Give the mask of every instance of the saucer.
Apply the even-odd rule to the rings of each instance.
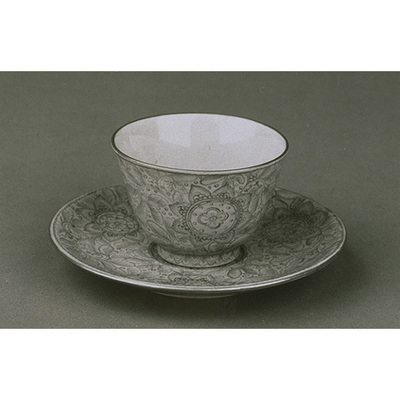
[[[69,202],[58,211],[51,222],[50,230],[51,238],[60,252],[73,263],[89,271],[104,277],[152,290],[158,293],[178,297],[205,298],[228,296],[242,292],[264,288],[292,281],[310,274],[327,265],[341,249],[344,243],[346,234],[344,225],[334,213],[311,199],[285,189],[277,189],[259,229],[242,246],[243,256],[240,260],[223,266],[210,268],[188,268],[170,264],[157,255],[155,248],[146,236],[133,216],[125,188],[121,184],[88,193]]]

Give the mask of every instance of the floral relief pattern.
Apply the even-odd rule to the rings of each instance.
[[[60,238],[63,243],[72,241],[76,243],[79,254],[85,258],[90,257],[94,257],[105,260],[109,259],[109,255],[116,251],[122,251],[131,247],[144,240],[144,234],[142,233],[136,220],[132,215],[131,208],[127,199],[125,190],[121,187],[117,187],[110,189],[105,189],[100,193],[95,196],[91,202],[82,202],[78,204],[71,205],[71,208],[65,210],[60,222],[63,229],[62,234]]]
[[[261,284],[266,285],[273,281],[299,274],[317,267],[325,262],[338,252],[344,243],[345,231],[342,222],[329,210],[307,198],[283,189],[277,189],[268,206],[259,229],[251,235],[244,245],[246,255],[238,262],[220,267],[199,269],[181,267],[169,264],[153,257],[151,250],[151,240],[136,221],[129,204],[125,188],[120,185],[99,190],[74,200],[62,208],[53,219],[51,230],[53,239],[56,245],[69,259],[85,268],[102,275],[137,285],[148,286],[166,291],[182,290],[193,291],[246,288]],[[229,218],[229,213],[216,206],[199,211],[195,219],[205,226],[212,225],[211,229],[219,229]]]
[[[172,251],[179,251],[183,247],[189,250],[191,254],[206,255],[211,252],[222,251],[236,247],[240,240],[238,236],[249,235],[265,210],[267,204],[273,193],[275,185],[280,169],[280,162],[246,173],[226,175],[196,175],[172,173],[135,165],[120,158],[119,161],[134,212],[140,224],[150,238]]]
[[[197,221],[202,225],[204,225],[211,229],[215,229],[220,227],[224,221],[228,219],[229,218],[229,214],[225,212],[224,211],[214,207],[209,207],[206,211],[202,213],[198,216]]]

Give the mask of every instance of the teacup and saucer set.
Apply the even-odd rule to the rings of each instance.
[[[145,118],[128,124],[117,130],[112,139],[112,146],[117,155],[124,184],[99,189],[68,202],[55,214],[50,227],[51,238],[60,252],[76,265],[101,276],[175,297],[208,298],[226,296],[289,282],[313,273],[328,264],[340,252],[345,240],[345,228],[340,219],[331,211],[307,197],[276,186],[282,162],[288,150],[288,143],[284,136],[271,127],[245,118],[217,114],[185,113]]]

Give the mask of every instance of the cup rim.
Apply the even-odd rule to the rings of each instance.
[[[229,114],[203,112],[181,112],[177,113],[170,113],[158,114],[139,118],[124,124],[117,129],[112,136],[111,141],[111,145],[116,154],[122,158],[135,164],[145,167],[159,170],[167,172],[173,172],[183,174],[219,175],[223,175],[235,173],[239,173],[251,171],[271,165],[283,159],[286,155],[289,149],[289,143],[286,137],[279,131],[275,128],[262,122],[250,118]],[[204,170],[200,169],[194,169],[171,167],[158,165],[142,161],[128,155],[121,151],[117,146],[115,142],[116,137],[123,128],[131,124],[148,119],[165,116],[182,115],[186,115],[191,114],[222,116],[240,118],[260,124],[273,130],[283,138],[285,143],[285,149],[281,154],[273,159],[263,163],[257,164],[251,166],[228,169],[208,169]]]

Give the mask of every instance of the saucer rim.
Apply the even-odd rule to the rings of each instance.
[[[56,212],[51,221],[49,228],[50,237],[54,245],[67,260],[87,271],[99,276],[116,281],[160,293],[164,292],[173,294],[204,295],[226,295],[271,287],[291,282],[302,278],[320,270],[336,258],[339,253],[342,249],[347,239],[347,234],[345,226],[342,220],[333,211],[309,197],[290,190],[279,187],[275,189],[282,190],[301,197],[305,197],[334,215],[342,230],[342,239],[336,250],[330,255],[319,262],[309,267],[299,271],[276,278],[261,282],[216,287],[206,286],[192,286],[170,285],[159,283],[154,283],[115,275],[105,272],[86,264],[67,252],[58,241],[55,234],[55,223],[57,218],[63,210],[73,203],[102,190],[110,189],[118,186],[125,187],[121,184],[117,184],[90,191],[71,200],[65,204]],[[191,268],[186,269],[191,271]]]

